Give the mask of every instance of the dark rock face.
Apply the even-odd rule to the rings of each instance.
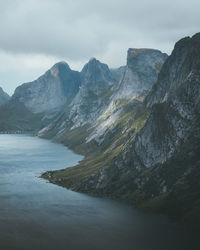
[[[5,93],[1,87],[0,88],[0,105],[5,103],[6,102],[10,99],[10,97],[6,92]]]
[[[147,106],[152,108],[152,113],[143,130],[138,136],[135,145],[135,151],[140,158],[144,166],[150,167],[157,163],[163,163],[176,151],[181,144],[186,142],[194,126],[199,114],[200,96],[200,33],[190,38],[183,39],[176,44],[172,54],[165,63],[159,75],[158,81],[145,101]]]
[[[169,95],[172,96],[174,91],[175,91],[182,86],[183,82],[187,80],[187,77],[191,79],[192,74],[199,71],[199,34],[197,34],[191,38],[189,37],[184,38],[177,42],[175,46],[171,56],[166,60],[165,64],[160,73],[158,81],[155,85],[152,92],[151,92],[146,101],[148,106],[151,106],[155,103],[159,103],[163,102],[167,100]]]
[[[55,109],[59,109],[63,105],[70,99],[70,100],[75,96],[79,89],[80,83],[80,72],[73,71],[69,68],[68,64],[64,62],[61,62],[56,64],[49,70],[35,81],[28,83],[23,84],[16,89],[14,94],[12,98],[17,99],[27,107],[31,112],[36,113],[40,113],[54,110]]]

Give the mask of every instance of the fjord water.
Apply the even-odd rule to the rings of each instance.
[[[192,238],[180,228],[163,217],[140,213],[128,205],[106,199],[93,197],[83,194],[74,192],[47,182],[39,177],[42,172],[49,170],[55,170],[75,165],[83,157],[75,154],[63,146],[52,142],[27,135],[0,135],[0,249],[41,250],[51,249],[86,250],[116,250],[120,249],[127,250],[177,250],[190,249]]]

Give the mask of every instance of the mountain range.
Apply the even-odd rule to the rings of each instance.
[[[32,131],[40,137],[47,138],[63,144],[85,157],[78,165],[64,170],[46,172],[41,176],[54,183],[81,192],[127,201],[139,208],[166,214],[180,221],[200,224],[200,181],[199,155],[200,149],[200,44],[200,32],[192,37],[186,37],[177,42],[171,55],[167,55],[158,50],[150,49],[129,49],[127,55],[127,64],[117,69],[111,69],[105,64],[93,57],[84,67],[81,72],[71,70],[68,64],[64,62],[59,62],[35,81],[23,84],[16,89],[12,97],[0,106],[0,132]],[[0,101],[2,95],[0,91]]]

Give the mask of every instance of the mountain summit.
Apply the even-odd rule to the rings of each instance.
[[[27,109],[34,113],[40,113],[54,110],[58,109],[66,103],[66,101],[75,96],[79,89],[80,83],[80,76],[79,72],[71,70],[67,63],[64,62],[60,62],[55,65],[43,75],[33,82],[25,83],[20,86],[16,89],[14,94],[12,98],[16,99],[25,105]]]

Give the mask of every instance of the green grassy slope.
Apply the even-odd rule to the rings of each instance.
[[[71,189],[87,192],[95,194],[100,194],[93,186],[85,187],[84,184],[90,177],[98,178],[100,171],[106,167],[112,176],[119,173],[115,168],[115,161],[122,158],[122,153],[126,150],[129,143],[134,140],[136,135],[144,125],[147,119],[149,113],[141,101],[137,100],[119,102],[117,108],[122,107],[123,111],[114,123],[107,129],[105,138],[100,146],[94,139],[87,144],[85,140],[92,130],[88,130],[87,126],[77,128],[66,133],[59,141],[72,149],[76,152],[87,156],[77,166],[58,171],[44,173],[42,177],[46,178],[55,183]],[[103,191],[101,195],[110,196],[108,193]],[[113,196],[115,196],[113,190],[110,190]],[[95,179],[90,181],[95,183]]]

